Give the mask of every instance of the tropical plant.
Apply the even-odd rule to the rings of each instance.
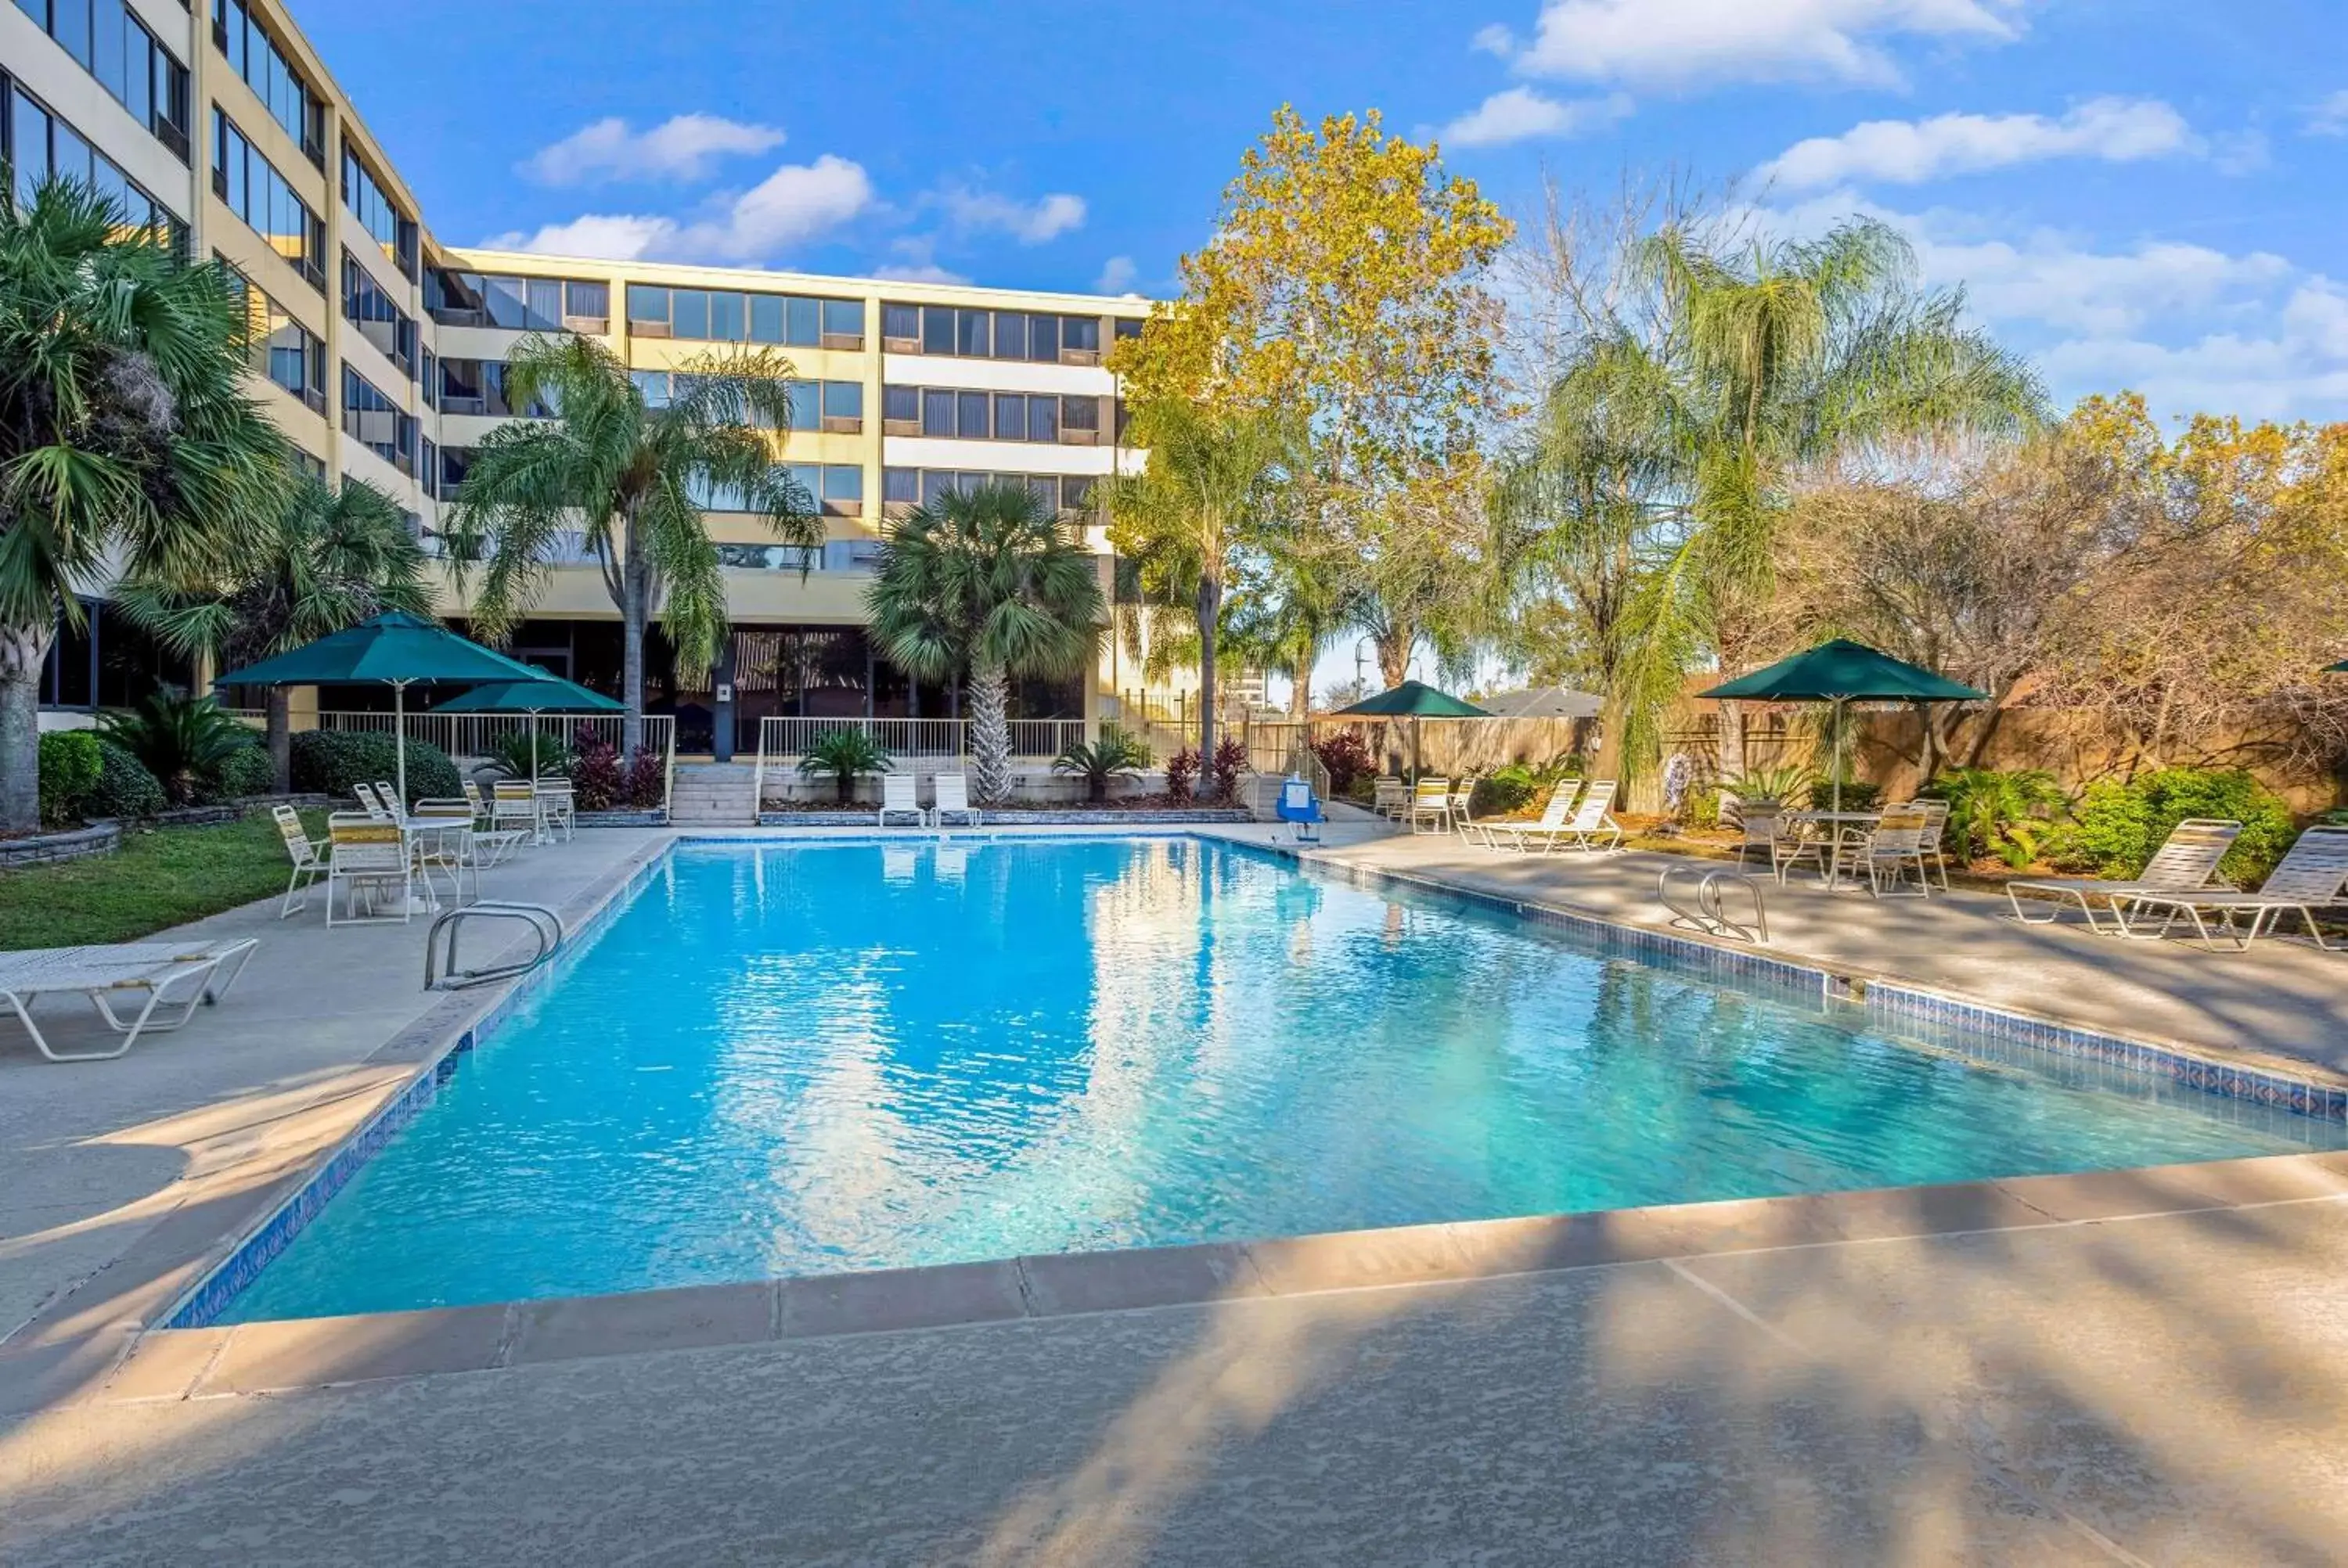
[[[245,321],[231,272],[221,263],[182,264],[158,232],[133,227],[119,204],[79,182],[50,180],[22,202],[14,181],[0,181],[0,831],[35,827],[38,819],[38,680],[53,636],[84,623],[77,590],[117,573],[179,579],[204,577],[248,518],[273,515],[290,475],[284,440],[245,389]]]
[[[208,657],[231,669],[283,653],[391,610],[428,617],[431,611],[426,558],[401,509],[389,495],[360,478],[345,477],[337,488],[305,476],[294,482],[284,503],[261,526],[238,529],[219,569],[189,580],[151,573],[129,577],[117,587],[116,601],[128,616],[177,654]],[[280,685],[266,690],[266,745],[278,789],[291,788],[290,689]]]
[[[352,796],[355,784],[397,780],[402,748],[388,733],[367,731],[301,731],[292,737],[292,772],[294,789],[343,799]],[[412,739],[405,741],[406,779],[411,799],[455,797],[461,793],[462,778],[449,754],[430,743]]]
[[[1349,794],[1356,778],[1375,773],[1376,763],[1365,738],[1358,730],[1348,728],[1325,736],[1313,743],[1313,753],[1329,775],[1331,791],[1339,795]]]
[[[98,715],[98,734],[134,755],[160,781],[174,804],[185,804],[196,800],[233,753],[252,747],[254,740],[249,729],[208,697],[196,697],[167,686],[150,693],[129,710],[110,710]]]
[[[489,759],[491,766],[502,778],[567,777],[572,764],[572,756],[560,737],[551,733],[514,731],[499,737],[489,747]]]
[[[1109,783],[1116,776],[1135,774],[1152,762],[1151,750],[1140,738],[1112,723],[1104,723],[1095,741],[1072,743],[1053,764],[1055,772],[1084,777],[1086,782],[1086,801],[1097,804],[1107,801]]]
[[[45,733],[39,737],[38,769],[40,819],[45,825],[66,825],[77,821],[98,783],[102,766],[98,736],[88,730]]]
[[[893,762],[869,732],[856,727],[840,727],[823,732],[808,743],[797,769],[803,777],[829,776],[835,780],[837,802],[843,806],[851,804],[856,779],[861,774],[887,773]]]
[[[1745,804],[1769,804],[1793,806],[1807,799],[1818,776],[1812,768],[1800,764],[1753,767],[1735,776],[1720,780],[1718,789],[1723,795]]]
[[[2297,833],[2288,806],[2248,772],[2236,769],[2171,768],[2154,771],[2129,781],[2101,781],[2086,787],[2072,816],[2047,845],[2048,856],[2059,866],[2089,870],[2105,876],[2130,877],[2138,874],[2178,824],[2191,817],[2239,821],[2243,826],[2219,869],[2239,886],[2260,881],[2287,850]]]
[[[1200,758],[1195,751],[1184,747],[1169,759],[1166,768],[1169,798],[1177,804],[1186,804],[1193,800],[1196,782],[1200,772]]]
[[[621,801],[627,782],[617,747],[589,730],[582,729],[577,733],[572,777],[575,806],[582,812],[609,811]]]
[[[1227,735],[1216,747],[1209,772],[1214,800],[1227,804],[1236,801],[1240,780],[1249,766],[1249,753],[1245,743],[1236,737]]]
[[[639,747],[629,761],[621,783],[620,797],[628,806],[640,809],[654,808],[664,804],[666,789],[666,762],[664,756],[645,747]]]
[[[137,757],[113,743],[99,739],[99,775],[83,807],[86,816],[128,820],[155,816],[168,804],[161,784]]]
[[[2045,770],[1947,769],[1918,793],[1924,798],[1944,799],[1951,806],[1946,831],[1951,850],[1961,865],[1992,853],[2017,870],[2034,864],[2044,850],[2056,816],[2069,803],[2054,776]]]
[[[1535,779],[1530,770],[1520,764],[1510,764],[1499,768],[1478,781],[1471,793],[1470,815],[1478,817],[1509,815],[1523,810],[1545,786]]]
[[[1280,526],[1291,478],[1305,460],[1306,442],[1301,425],[1286,413],[1247,408],[1218,409],[1185,397],[1168,397],[1139,405],[1133,417],[1133,439],[1148,450],[1148,466],[1138,475],[1112,479],[1105,486],[1111,543],[1142,572],[1146,594],[1154,587],[1189,600],[1200,675],[1199,747],[1203,755],[1214,750],[1217,712],[1217,667],[1225,583],[1238,552],[1261,546]]]
[[[790,427],[789,363],[770,350],[705,355],[683,363],[670,377],[667,402],[648,402],[614,354],[588,338],[567,334],[525,337],[508,353],[507,392],[515,406],[551,405],[554,417],[509,421],[484,438],[462,485],[445,529],[474,623],[492,639],[511,630],[546,580],[552,563],[582,540],[598,565],[623,628],[622,697],[626,706],[619,750],[631,754],[642,744],[644,628],[657,618],[685,671],[705,671],[716,657],[726,630],[724,580],[704,515],[710,510],[746,511],[785,543],[812,550],[824,538],[815,502],[778,462],[769,431]]]
[[[980,804],[997,804],[1008,797],[1012,784],[1008,683],[1015,677],[1071,677],[1088,667],[1107,611],[1093,558],[1075,533],[1025,485],[991,482],[952,490],[909,513],[886,534],[867,600],[873,640],[893,664],[922,681],[942,682],[966,671],[972,726],[973,783]]]

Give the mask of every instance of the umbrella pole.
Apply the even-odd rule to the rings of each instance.
[[[530,732],[531,767],[531,781],[534,797],[539,779],[539,711],[533,709],[530,714]]]
[[[1840,795],[1841,774],[1843,769],[1845,701],[1838,698],[1833,703],[1831,716],[1834,726],[1834,743],[1832,750],[1833,776],[1831,789],[1833,812],[1840,814]]]
[[[406,766],[404,721],[404,692],[407,682],[394,682],[396,770],[398,799],[394,804],[395,813],[404,818],[407,814],[407,785]]]

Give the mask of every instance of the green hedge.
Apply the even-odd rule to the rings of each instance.
[[[1501,767],[1478,782],[1472,791],[1469,809],[1471,815],[1478,817],[1507,815],[1525,808],[1543,788],[1530,769],[1518,764]]]
[[[2221,865],[2221,872],[2237,886],[2255,886],[2273,868],[2298,834],[2289,807],[2245,770],[2172,768],[2150,773],[2127,783],[2107,782],[2088,785],[2074,809],[2073,819],[2050,835],[2046,855],[2058,866],[2122,878],[2137,876],[2178,823],[2189,818],[2217,818],[2242,822],[2243,830]]]
[[[308,731],[292,735],[291,779],[295,791],[315,792],[342,799],[351,796],[356,784],[395,781],[397,776],[397,754],[392,736],[382,733],[345,731]],[[460,795],[463,784],[456,765],[446,753],[428,743],[412,740],[406,743],[408,804],[420,798],[448,798]]]
[[[46,733],[39,736],[37,774],[39,813],[43,823],[55,827],[77,824],[98,781],[102,766],[98,738],[92,731],[77,730]]]
[[[100,739],[97,742],[100,761],[99,775],[84,805],[85,815],[100,818],[135,818],[153,816],[163,810],[167,803],[163,788],[151,772],[133,754],[111,742]]]
[[[265,744],[256,744],[233,753],[220,767],[211,784],[211,793],[222,800],[269,794],[274,789],[274,771]]]

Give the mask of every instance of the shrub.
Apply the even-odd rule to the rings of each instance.
[[[1185,747],[1168,761],[1166,771],[1169,797],[1177,804],[1187,804],[1193,799],[1195,784],[1200,769],[1200,758],[1195,749]]]
[[[1313,743],[1313,751],[1329,776],[1332,794],[1344,795],[1349,793],[1356,778],[1375,774],[1376,763],[1364,737],[1358,731],[1344,730]]]
[[[500,775],[508,778],[554,777],[568,776],[573,759],[559,736],[540,733],[534,737],[528,731],[518,731],[500,736],[489,752],[491,764]],[[533,742],[535,748],[535,768],[533,768]]]
[[[2257,883],[2271,870],[2296,835],[2291,813],[2283,802],[2243,770],[2174,768],[2158,770],[2127,783],[2109,781],[2088,786],[2069,823],[2049,842],[2049,856],[2065,867],[2090,869],[2099,876],[2127,877],[2138,874],[2172,829],[2186,818],[2218,818],[2241,822],[2243,830],[2221,864],[2221,872],[2239,886]]]
[[[2067,803],[2054,775],[2044,770],[1948,769],[1917,792],[1921,797],[1945,800],[1951,808],[1946,830],[1948,850],[1961,865],[1985,855],[1995,855],[2017,870],[2034,863],[2054,835],[2052,821]]]
[[[275,779],[274,769],[266,747],[259,743],[242,747],[229,754],[220,764],[210,783],[208,793],[217,798],[227,799],[273,793]]]
[[[1818,776],[1810,768],[1797,764],[1751,768],[1740,775],[1722,780],[1718,787],[1723,794],[1742,803],[1771,803],[1792,807],[1806,799]]]
[[[1530,767],[1528,771],[1534,783],[1543,787],[1551,786],[1568,778],[1580,779],[1587,776],[1590,765],[1585,755],[1577,752],[1559,753],[1545,763]]]
[[[40,819],[48,825],[66,825],[77,822],[98,782],[102,764],[98,736],[88,730],[44,733],[38,739],[37,788]]]
[[[174,804],[187,804],[208,794],[232,755],[255,745],[254,733],[208,697],[194,697],[169,686],[153,692],[129,710],[111,710],[99,716],[98,733],[136,756],[149,774],[159,779]]]
[[[1076,742],[1069,746],[1053,762],[1054,772],[1081,776],[1086,781],[1086,801],[1093,803],[1105,802],[1111,778],[1138,772],[1152,761],[1149,748],[1138,738],[1112,723],[1105,723],[1094,743]]]
[[[86,814],[92,817],[129,819],[153,816],[164,809],[168,801],[160,782],[135,755],[102,737],[98,742],[100,774],[85,804]]]
[[[1210,768],[1213,799],[1227,804],[1236,799],[1240,778],[1248,768],[1248,752],[1245,743],[1237,738],[1228,736],[1218,743]]]
[[[580,811],[603,811],[611,809],[621,796],[625,782],[617,748],[582,729],[574,739],[575,759],[572,775],[575,806]]]
[[[666,768],[664,756],[640,745],[628,765],[621,787],[621,798],[631,807],[640,809],[656,808],[664,804]]]
[[[1524,809],[1543,787],[1535,778],[1532,770],[1519,764],[1501,767],[1477,783],[1470,795],[1470,815],[1478,817],[1509,815]]]
[[[870,733],[859,728],[846,726],[823,732],[808,745],[797,768],[802,777],[829,776],[835,780],[837,803],[844,806],[851,802],[856,780],[860,774],[886,773],[892,761]]]
[[[351,796],[357,784],[396,780],[399,753],[390,733],[354,731],[305,731],[291,736],[291,775],[294,788],[340,798]],[[406,743],[407,783],[410,799],[455,797],[461,794],[462,781],[454,762],[440,748],[412,739]]]

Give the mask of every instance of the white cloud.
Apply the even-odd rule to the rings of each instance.
[[[1529,74],[1654,87],[1685,88],[1715,82],[1812,79],[1890,87],[1903,80],[1900,68],[1876,39],[1906,34],[1950,41],[2006,43],[2020,36],[2025,0],[1546,0],[1532,43],[1518,62]]]
[[[1028,203],[997,193],[948,184],[935,196],[956,231],[966,233],[994,230],[1008,234],[1024,245],[1039,245],[1082,226],[1086,217],[1086,205],[1081,198],[1068,193],[1052,193]]]
[[[524,175],[544,185],[565,186],[609,180],[674,179],[690,181],[706,178],[720,159],[768,152],[787,139],[782,129],[695,113],[677,116],[644,132],[634,131],[624,119],[614,117],[599,120],[545,148],[518,167]]]
[[[1993,116],[1951,113],[1919,121],[1882,120],[1865,122],[1837,137],[1812,138],[1797,144],[1758,171],[1763,179],[1778,186],[1807,190],[1853,180],[1909,184],[2050,159],[2080,158],[2116,162],[2207,150],[2207,145],[2171,106],[2158,100],[2102,97],[2079,105],[2056,120],[2035,113]]]
[[[1131,256],[1118,255],[1108,258],[1094,283],[1095,291],[1107,294],[1123,293],[1131,288],[1138,272]]]
[[[1533,138],[1568,136],[1611,124],[1632,113],[1632,102],[1621,94],[1600,99],[1560,101],[1550,97],[1522,85],[1490,95],[1475,109],[1446,125],[1436,134],[1446,146],[1461,147],[1500,145]]]
[[[956,272],[933,262],[884,264],[874,269],[872,275],[879,280],[943,284],[967,284],[973,281],[969,276]]]
[[[2333,137],[2348,136],[2348,88],[2331,93],[2309,111],[2304,128],[2309,134]]]
[[[1506,59],[1516,52],[1518,41],[1512,30],[1504,24],[1493,23],[1479,28],[1471,40],[1471,48]]]
[[[651,259],[746,264],[763,262],[866,211],[875,200],[872,187],[862,166],[827,153],[811,164],[780,166],[757,186],[724,200],[708,216],[685,221],[660,215],[591,214],[524,235],[517,231],[487,241],[494,248],[626,260]]]

